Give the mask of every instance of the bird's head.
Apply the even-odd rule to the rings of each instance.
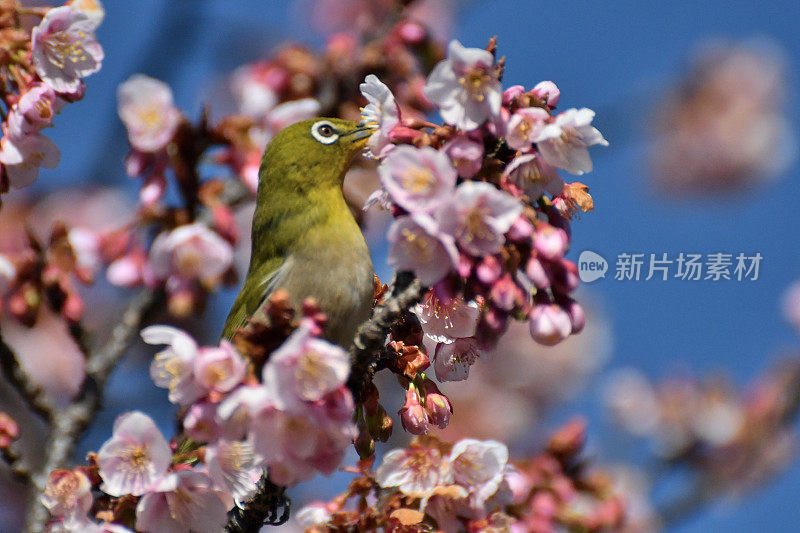
[[[346,171],[359,153],[363,152],[373,128],[338,118],[315,118],[296,123],[281,130],[270,142],[266,149],[262,160],[260,174],[260,185],[272,188],[287,184],[297,185],[301,188],[329,185],[341,186]]]

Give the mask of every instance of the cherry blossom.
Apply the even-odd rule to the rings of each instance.
[[[579,175],[592,170],[592,164],[587,147],[597,144],[608,146],[607,142],[599,131],[591,125],[595,112],[587,108],[577,109],[572,108],[565,111],[556,116],[553,123],[546,125],[537,139],[537,146],[543,157],[549,164],[563,169],[570,173]]]
[[[471,337],[465,338],[458,338],[447,344],[443,343],[438,344],[435,350],[434,357],[434,367],[437,379],[441,381],[459,381],[468,379],[470,366],[476,362],[480,354],[478,347],[477,340]]]
[[[167,344],[169,348],[157,353],[150,366],[150,374],[155,384],[169,389],[169,400],[180,405],[186,405],[203,396],[204,392],[194,375],[195,362],[199,354],[199,350],[195,341],[187,334],[175,328],[167,326],[150,326],[141,331],[142,340],[149,344],[158,345]]]
[[[231,267],[233,256],[232,246],[204,224],[195,223],[181,226],[167,233],[162,233],[155,238],[150,251],[150,262],[154,275],[163,280],[175,277],[185,280],[193,280],[213,282]]]
[[[536,107],[517,109],[505,125],[505,137],[509,147],[515,150],[527,151],[531,149],[532,145],[539,137],[547,122],[551,115],[544,109]]]
[[[370,137],[368,144],[371,153],[377,157],[384,155],[384,150],[390,146],[390,134],[393,128],[400,123],[400,109],[391,90],[376,76],[370,73],[359,87],[361,93],[368,102],[361,112],[363,123],[377,129]]]
[[[423,302],[414,306],[412,310],[419,320],[427,337],[438,343],[451,343],[458,338],[474,336],[480,313],[476,302],[465,303],[461,297],[447,298],[438,298],[433,290],[425,294]]]
[[[26,134],[34,133],[51,124],[54,116],[60,106],[55,93],[52,88],[42,83],[35,83],[30,86],[27,91],[22,94],[16,105],[12,108],[7,121],[10,136],[18,138]]]
[[[375,476],[376,482],[383,488],[397,487],[404,494],[408,496],[422,498],[430,496],[437,486],[446,484],[452,481],[453,475],[449,459],[442,456],[438,449],[412,445],[407,449],[395,449],[386,454],[381,465],[377,470]]]
[[[479,501],[484,501],[496,493],[503,479],[508,458],[508,450],[504,444],[493,440],[482,441],[471,439],[464,439],[454,444],[449,460],[452,467],[454,481],[463,487]]]
[[[443,148],[444,151],[450,158],[459,175],[465,178],[473,178],[481,169],[483,162],[484,150],[483,143],[473,139],[466,135],[458,135],[446,143]]]
[[[81,79],[99,70],[104,56],[103,49],[94,37],[95,24],[84,11],[67,5],[48,11],[39,25],[32,30],[32,47],[34,68],[44,82],[57,92],[64,93],[73,93],[81,87]]]
[[[227,520],[227,508],[220,495],[214,488],[210,477],[206,474],[190,469],[170,473],[153,490],[142,497],[136,507],[136,530],[170,533],[179,533],[191,530],[197,533],[217,533],[222,530]]]
[[[388,232],[387,237],[390,243],[388,263],[398,270],[412,270],[421,282],[430,285],[434,284],[439,281],[454,267],[458,259],[457,252],[453,239],[449,235],[439,232],[434,221],[425,215],[418,214],[399,218],[395,220]]]
[[[429,76],[424,90],[425,96],[439,107],[439,112],[447,123],[466,131],[476,129],[488,119],[497,117],[500,111],[502,95],[500,83],[494,71],[494,57],[489,51],[475,48],[465,48],[457,39],[449,43],[447,59],[437,64]]]
[[[80,521],[86,519],[86,515],[92,507],[93,499],[91,492],[91,483],[85,474],[78,470],[55,470],[49,474],[44,494],[41,499],[43,503],[54,517],[60,517],[68,521]]]
[[[553,196],[557,195],[563,190],[565,182],[558,174],[557,170],[551,165],[538,153],[527,153],[516,157],[509,163],[504,171],[504,176],[508,178],[519,187],[532,199],[539,199],[545,192]]]
[[[172,454],[168,444],[150,417],[138,411],[134,411],[120,416],[115,422],[112,437],[104,443],[98,452],[99,475],[103,480],[102,490],[113,496],[122,496],[127,494],[140,495],[149,492],[167,471],[171,461]]]
[[[238,385],[244,377],[246,372],[246,362],[229,342],[222,340],[218,348],[210,347],[201,349],[194,361],[194,373],[197,383],[205,389],[222,393],[228,392]]]
[[[230,493],[236,501],[244,501],[252,495],[256,488],[256,484],[261,475],[258,458],[251,444],[245,441],[230,441],[222,439],[206,447],[205,459],[209,473],[215,485],[219,489]]]
[[[505,241],[503,234],[507,232],[515,220],[522,212],[523,206],[517,199],[485,182],[463,182],[457,189],[452,201],[444,205],[437,211],[436,216],[442,232],[453,235],[459,244],[468,252],[477,256],[497,253]]]
[[[60,151],[53,141],[43,135],[36,133],[32,133],[18,137],[4,136],[0,142],[0,160],[6,170],[9,179],[9,183],[12,188],[17,189],[28,186],[34,182],[38,176],[39,166],[52,169],[56,167],[60,159]]]
[[[455,169],[447,156],[441,152],[430,147],[417,148],[403,144],[392,150],[379,167],[379,174],[382,183],[393,201],[411,213],[420,212],[431,212],[452,196],[457,177]]]
[[[118,87],[117,92],[119,116],[127,128],[129,141],[134,149],[147,153],[157,152],[163,149],[172,139],[182,119],[181,112],[174,106],[172,90],[166,83],[142,74],[135,74]]]
[[[280,399],[290,403],[296,401],[318,401],[344,384],[350,372],[350,363],[346,352],[341,348],[324,340],[315,338],[310,335],[310,325],[304,324],[299,328],[272,354],[263,371],[263,378],[265,385],[275,391]]]

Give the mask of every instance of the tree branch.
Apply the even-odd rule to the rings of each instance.
[[[7,380],[21,395],[30,409],[41,416],[46,420],[50,420],[55,411],[55,406],[42,389],[30,382],[28,376],[19,364],[18,359],[8,345],[4,342],[0,332],[0,366],[4,375]]]

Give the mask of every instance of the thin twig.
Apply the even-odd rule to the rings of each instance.
[[[389,296],[384,303],[374,309],[371,316],[358,330],[350,355],[352,364],[351,373],[347,385],[357,400],[360,395],[363,385],[372,374],[378,362],[389,331],[395,321],[412,305],[418,302],[424,294],[426,289],[412,274],[403,272],[396,275]],[[259,483],[255,495],[240,508],[236,507],[229,512],[229,521],[225,530],[231,533],[246,533],[257,532],[265,524],[279,525],[289,518],[290,503],[283,488],[271,482],[265,472]]]
[[[115,366],[125,353],[133,340],[146,316],[156,307],[162,293],[148,289],[144,289],[136,295],[122,315],[120,323],[114,328],[108,341],[100,348],[91,352],[86,363],[86,376],[79,393],[65,410],[52,413],[51,422],[52,427],[47,444],[44,464],[31,475],[33,491],[26,518],[26,530],[30,533],[44,532],[49,516],[48,510],[40,503],[40,498],[44,491],[50,472],[63,467],[67,464],[77,441],[100,407],[105,384]]]

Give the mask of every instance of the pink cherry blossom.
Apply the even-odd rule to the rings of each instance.
[[[429,291],[425,296],[422,303],[415,306],[412,311],[419,319],[426,336],[438,343],[451,343],[457,338],[474,336],[480,313],[477,304],[473,302],[465,303],[463,299],[459,297],[447,299],[439,299],[433,291]]]
[[[16,105],[12,108],[7,121],[9,125],[9,133],[15,137],[37,132],[43,128],[51,124],[54,116],[60,106],[55,91],[44,83],[35,83],[30,86],[26,92],[22,94]],[[59,101],[63,104],[63,100]]]
[[[549,164],[563,169],[572,174],[578,175],[591,171],[593,167],[587,147],[597,144],[608,146],[607,142],[599,131],[591,125],[595,112],[587,108],[577,109],[572,108],[565,111],[556,116],[554,122],[545,126],[537,140],[537,146],[543,157]]]
[[[194,280],[213,282],[230,268],[233,258],[233,248],[227,241],[201,223],[194,223],[178,227],[170,232],[160,233],[153,242],[150,252],[150,263],[155,276],[164,280],[175,277],[185,280]]]
[[[508,164],[503,175],[524,191],[530,199],[539,199],[545,192],[553,196],[558,195],[563,190],[565,183],[555,168],[551,165],[537,152],[517,156]]]
[[[52,169],[56,167],[60,159],[60,151],[53,141],[43,135],[36,133],[32,133],[18,137],[13,137],[6,135],[0,142],[0,161],[4,166],[9,179],[9,185],[15,189],[23,188],[33,183],[38,176],[39,166]]]
[[[476,129],[488,119],[499,116],[502,100],[501,85],[494,71],[494,58],[490,52],[475,48],[465,48],[457,39],[449,43],[447,58],[436,65],[429,76],[424,91],[425,96],[438,106],[440,114],[447,123],[466,131]]]
[[[245,501],[253,494],[262,471],[259,465],[259,461],[251,444],[244,441],[236,441],[220,440],[215,443],[206,447],[205,458],[209,473],[216,487],[231,494],[236,501]]]
[[[93,503],[93,497],[91,491],[91,483],[85,474],[78,470],[55,470],[49,475],[44,493],[40,499],[54,517],[62,517],[68,521],[85,519]]]
[[[443,149],[451,160],[459,175],[465,178],[473,178],[480,170],[483,164],[484,150],[483,143],[473,139],[466,135],[457,135],[445,144]]]
[[[120,416],[115,422],[111,439],[105,442],[98,452],[99,475],[103,480],[102,490],[113,496],[122,496],[128,494],[141,495],[151,490],[156,482],[166,473],[171,461],[172,454],[168,444],[151,418],[141,412],[135,411]]]
[[[194,375],[197,383],[206,389],[222,393],[229,392],[241,382],[245,375],[247,363],[244,359],[228,341],[222,340],[219,347],[209,347],[200,349],[198,357],[194,360]]]
[[[460,246],[472,255],[481,256],[499,252],[505,241],[503,234],[507,232],[513,223],[523,210],[522,203],[510,195],[485,182],[470,182],[463,182],[457,189],[453,199],[439,209],[436,215],[441,231],[454,236]]]
[[[376,129],[370,137],[368,144],[371,153],[376,157],[380,157],[386,148],[391,146],[389,136],[392,129],[400,123],[400,109],[390,89],[373,74],[369,74],[359,88],[361,93],[369,103],[361,110],[362,123]]]
[[[142,330],[141,335],[144,342],[153,345],[169,345],[169,347],[156,355],[150,366],[150,375],[156,385],[169,389],[169,401],[181,405],[188,405],[203,396],[205,392],[195,378],[194,373],[195,363],[199,355],[199,350],[195,341],[187,334],[175,328],[168,326],[150,326]]]
[[[393,202],[412,213],[421,212],[430,212],[450,198],[453,193],[457,177],[456,171],[449,159],[445,154],[430,147],[417,148],[409,145],[402,145],[393,149],[378,168],[380,179]]]
[[[532,337],[537,342],[544,345],[551,346],[557,344],[569,336],[572,331],[572,325],[570,317],[564,309],[555,304],[538,304],[534,306],[529,315],[529,326]]]
[[[569,237],[565,231],[542,222],[535,230],[533,241],[534,248],[538,254],[548,260],[554,261],[563,257],[567,250],[569,245]]]
[[[110,263],[106,271],[106,277],[109,283],[115,286],[124,287],[134,287],[142,283],[145,279],[145,271],[147,267],[147,258],[144,252],[140,249],[134,249],[134,250]]]
[[[165,478],[153,491],[144,495],[139,501],[136,508],[136,530],[169,533],[179,533],[190,531],[197,533],[217,533],[223,529],[227,521],[227,508],[208,475],[191,469],[176,471]]]
[[[80,88],[81,79],[99,70],[105,53],[94,35],[95,25],[84,11],[68,6],[62,6],[48,11],[39,25],[32,30],[32,51],[34,68],[43,81],[54,90],[61,93],[72,93]]]
[[[118,114],[127,128],[129,142],[134,149],[142,152],[149,153],[157,152],[165,148],[172,139],[182,119],[181,112],[174,106],[172,90],[166,83],[142,74],[135,74],[119,86],[117,90],[118,106]]]
[[[502,482],[508,460],[508,449],[504,444],[492,440],[482,441],[471,439],[463,439],[454,445],[449,458],[451,463],[454,481],[466,489],[477,501],[484,501],[496,493]]]
[[[404,495],[419,498],[424,498],[430,495],[437,486],[444,485],[452,482],[453,476],[448,458],[442,457],[438,449],[412,445],[407,449],[395,449],[386,454],[381,465],[376,472],[375,479],[379,486],[383,488],[397,487]]]
[[[423,284],[432,285],[444,278],[454,267],[458,261],[458,255],[453,239],[449,235],[439,232],[434,221],[424,214],[399,217],[393,223],[388,232],[387,237],[390,243],[388,263],[397,270],[413,271]]]
[[[451,343],[447,344],[441,343],[437,345],[434,354],[434,368],[438,381],[459,381],[468,379],[470,366],[476,362],[480,354],[477,341],[475,338],[470,337],[454,339]]]
[[[508,146],[514,150],[527,151],[531,149],[532,145],[537,139],[546,125],[546,121],[550,118],[550,114],[544,109],[537,107],[520,108],[510,117],[505,127],[505,136]]]
[[[263,377],[265,385],[275,391],[278,397],[290,403],[296,401],[316,401],[345,384],[350,372],[350,362],[346,352],[341,348],[324,340],[312,337],[310,333],[310,325],[305,323],[295,331],[278,349],[273,352],[263,370]]]

